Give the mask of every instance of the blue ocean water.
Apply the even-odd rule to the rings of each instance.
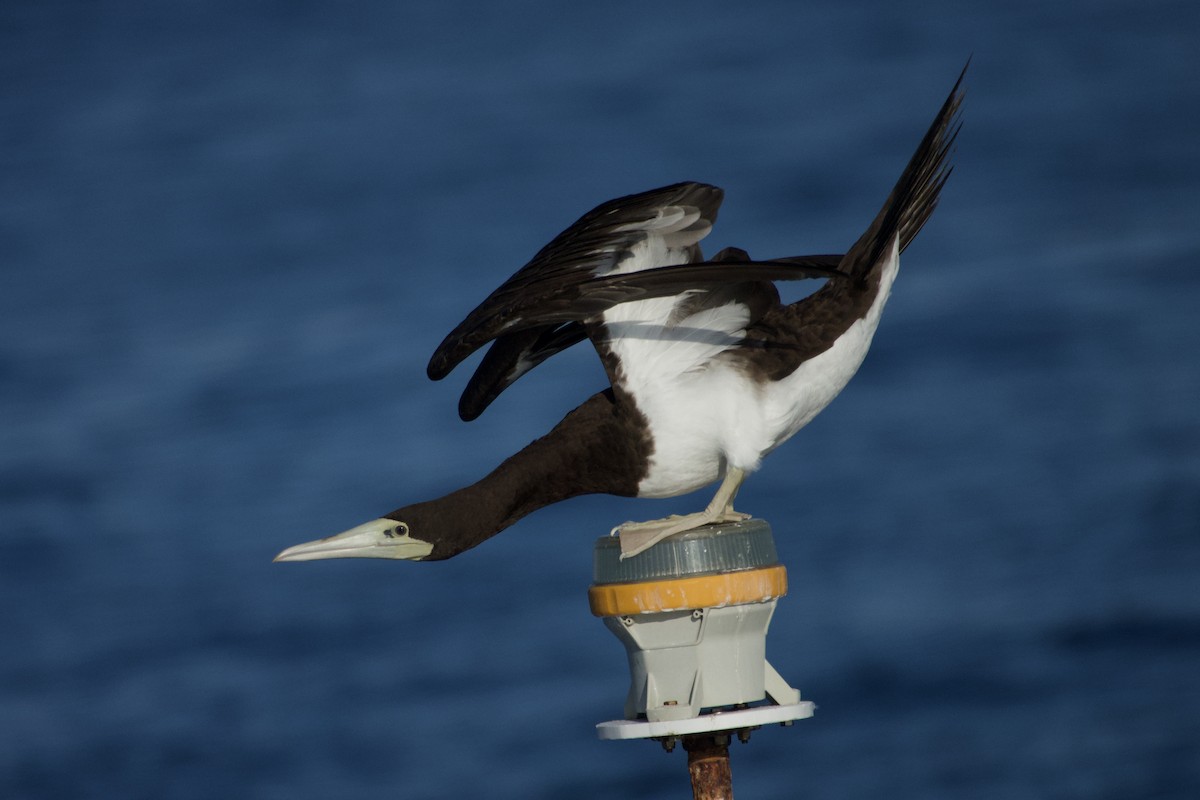
[[[738,797],[1190,798],[1200,796],[1200,261],[1200,10],[1191,2],[866,3],[438,4],[4,2],[0,11],[0,796],[7,798],[514,798],[687,797],[685,759],[649,743],[597,742],[592,725],[619,716],[628,677],[621,648],[587,611],[591,540],[616,522],[696,508],[708,494],[663,502],[584,497],[541,511],[464,557],[436,565],[362,561],[273,566],[275,552],[475,480],[604,383],[594,355],[582,346],[543,365],[468,426],[454,415],[465,372],[434,385],[423,365],[445,332],[548,239],[600,200],[683,179],[716,182],[728,193],[708,250],[735,243],[759,255],[842,251],[871,219],[969,54],[974,54],[956,170],[937,213],[910,250],[871,354],[848,390],[745,485],[738,505],[772,522],[792,580],[767,642],[771,662],[820,707],[814,720],[762,732],[732,752]]]

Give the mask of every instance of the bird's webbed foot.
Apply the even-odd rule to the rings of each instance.
[[[668,537],[711,524],[743,521],[750,518],[750,514],[735,511],[731,506],[720,509],[707,509],[703,511],[684,515],[673,515],[661,519],[639,522],[627,522],[613,529],[613,533],[620,537],[621,555],[622,559],[637,555]]]

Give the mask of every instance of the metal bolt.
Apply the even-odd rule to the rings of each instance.
[[[751,728],[744,728],[737,731],[738,738],[743,744],[748,743],[751,737]]]
[[[677,738],[671,736],[660,739],[660,742],[665,752],[670,753],[675,749]]]

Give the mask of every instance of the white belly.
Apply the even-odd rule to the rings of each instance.
[[[647,369],[643,375],[639,367],[653,365],[645,360],[626,362],[633,369],[626,382],[639,408],[647,416],[654,439],[648,474],[639,485],[639,497],[669,497],[693,491],[720,479],[729,465],[751,472],[758,468],[761,458],[799,431],[835,398],[858,370],[868,350],[898,269],[898,252],[894,245],[881,275],[880,292],[866,315],[855,322],[828,350],[802,363],[791,375],[770,384],[757,384],[720,358],[710,362],[707,368],[671,374]],[[635,347],[648,347],[643,339]]]

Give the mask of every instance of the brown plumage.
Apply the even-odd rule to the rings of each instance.
[[[383,557],[425,560],[449,558],[488,539],[535,509],[585,493],[651,497],[675,496],[723,478],[720,490],[705,511],[680,518],[622,525],[622,551],[637,553],[664,536],[715,521],[740,518],[731,503],[744,475],[758,467],[760,459],[806,424],[851,380],[868,349],[899,266],[899,256],[929,218],[950,172],[949,153],[957,136],[961,76],[877,216],[844,256],[817,255],[754,261],[743,251],[728,247],[711,261],[702,261],[698,243],[712,227],[723,193],[712,185],[682,183],[604,203],[564,231],[466,317],[436,349],[427,371],[439,380],[475,350],[494,342],[464,392],[459,411],[465,420],[475,417],[504,389],[546,358],[588,337],[596,345],[612,387],[591,397],[551,430],[476,483],[438,499],[404,507],[337,536],[288,549],[279,560],[343,557]],[[824,277],[827,285],[797,303],[782,305],[772,281]]]

